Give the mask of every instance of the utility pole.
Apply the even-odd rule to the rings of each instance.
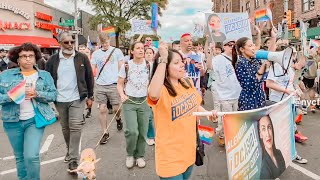
[[[286,39],[287,41],[288,37],[288,21],[284,21],[284,39]],[[284,0],[284,12],[287,13],[288,11],[288,4],[289,0]],[[288,20],[287,17],[286,19]]]
[[[74,30],[77,31],[77,33],[75,35],[75,50],[78,50],[78,23],[77,25],[78,16],[77,18],[78,14],[78,11],[77,0],[74,0],[74,6],[75,10],[74,17]]]

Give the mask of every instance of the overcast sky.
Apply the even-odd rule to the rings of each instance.
[[[201,21],[203,24],[205,16],[203,12],[210,12],[212,5],[212,0],[169,0],[169,4],[167,8],[163,13],[163,16],[159,18],[160,22],[161,22],[162,26],[158,31],[160,36],[166,41],[168,41],[172,38],[174,40],[178,40],[181,34],[188,32],[192,33],[194,21]],[[71,0],[44,0],[45,3],[52,6],[67,12],[74,12],[74,6]],[[78,1],[79,8],[93,14],[92,8],[90,6],[86,5],[85,1]]]

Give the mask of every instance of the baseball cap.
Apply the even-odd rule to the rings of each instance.
[[[237,41],[230,39],[225,39],[227,40],[223,41],[223,45],[224,47],[227,43],[231,42],[235,42],[234,43]]]
[[[191,35],[190,33],[185,33],[183,34],[182,34],[180,38],[182,39],[183,38],[188,36],[192,36]]]

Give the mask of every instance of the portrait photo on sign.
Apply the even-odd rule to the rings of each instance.
[[[209,42],[223,42],[227,39],[232,39],[236,40],[242,37],[247,37],[251,39],[252,39],[251,28],[248,13],[217,13],[211,14],[207,13],[205,14],[206,20],[206,33],[208,33],[209,37]]]

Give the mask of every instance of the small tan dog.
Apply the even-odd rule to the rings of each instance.
[[[71,172],[77,172],[79,176],[82,176],[82,179],[92,180],[96,179],[96,163],[101,159],[96,159],[96,155],[93,149],[92,148],[89,148],[85,149],[81,152],[80,165],[74,170]]]

